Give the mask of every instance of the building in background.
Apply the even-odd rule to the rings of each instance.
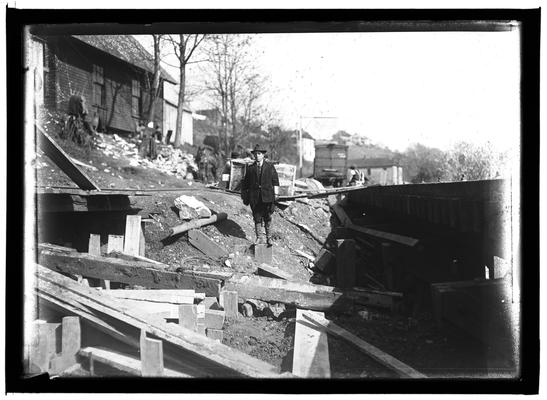
[[[399,164],[399,160],[388,158],[364,158],[360,159],[352,159],[348,160],[348,166],[354,165],[362,174],[367,181],[368,184],[391,185],[403,184],[403,169]]]
[[[170,129],[172,133],[170,137],[169,143],[173,144],[175,140],[176,130],[177,109],[178,99],[178,92],[179,86],[167,81],[164,82],[163,115],[163,120],[164,122],[162,131],[164,139]],[[193,112],[185,103],[183,110],[181,136],[181,144],[187,143],[185,144],[193,145]]]
[[[99,130],[107,132],[126,133],[134,132],[139,120],[144,118],[149,104],[149,89],[153,76],[153,57],[132,35],[32,35],[33,67],[35,71],[35,81],[39,82],[41,90],[36,99],[37,106],[43,105],[46,109],[63,113],[67,112],[68,102],[71,95],[82,95],[85,99],[90,119],[96,115],[99,119]],[[163,131],[164,119],[163,83],[177,84],[177,81],[161,68],[160,94],[156,106],[153,120]]]

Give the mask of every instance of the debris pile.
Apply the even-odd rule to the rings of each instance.
[[[104,154],[115,159],[124,159],[129,161],[129,165],[134,167],[149,168],[155,168],[169,175],[175,176],[178,178],[192,180],[194,171],[197,171],[197,166],[194,159],[194,156],[170,145],[161,145],[159,153],[155,160],[151,160],[147,158],[142,158],[139,154],[138,144],[136,140],[127,140],[116,134],[111,135],[109,134],[97,133],[96,147],[101,150]]]

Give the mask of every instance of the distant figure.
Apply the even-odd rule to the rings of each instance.
[[[208,145],[204,145],[203,147],[199,147],[195,158],[198,165],[199,172],[198,173],[199,179],[201,179],[205,184],[214,183],[216,174],[216,158],[214,153],[214,149]]]
[[[271,229],[271,225],[272,215],[274,211],[274,202],[279,190],[279,181],[277,172],[273,164],[264,160],[266,151],[257,144],[253,151],[255,162],[248,167],[242,182],[241,193],[243,203],[251,207],[255,228],[257,243],[263,243],[262,223],[264,223],[266,238],[266,245],[272,246]]]
[[[62,136],[75,142],[81,145],[90,146],[92,141],[92,136],[94,135],[95,131],[87,119],[88,113],[84,97],[80,95],[72,95],[69,99],[67,112],[68,117],[65,121],[65,125],[63,128]]]
[[[144,136],[144,133],[146,128],[143,120],[140,120],[136,128],[136,131],[135,131],[137,139],[139,140],[143,140]]]
[[[161,143],[162,141],[163,134],[161,129],[160,128],[158,124],[155,125],[154,138],[157,140]]]
[[[353,164],[351,167],[350,165],[348,184],[348,186],[357,186],[357,184],[361,181],[359,172]]]
[[[154,138],[155,134],[153,127],[154,126],[151,121],[144,130],[142,144],[141,142],[140,153],[141,157],[147,157],[153,160],[157,157],[156,143]]]
[[[165,144],[169,145],[170,143],[173,132],[172,130],[168,130],[166,135]]]

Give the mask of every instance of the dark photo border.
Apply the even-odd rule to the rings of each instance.
[[[7,194],[5,326],[6,348],[6,392],[145,393],[441,393],[536,394],[539,387],[539,93],[540,9],[398,9],[372,10],[358,9],[346,10],[158,10],[27,10],[6,8],[7,87]],[[414,28],[426,30],[474,30],[482,25],[473,25],[474,21],[497,21],[518,21],[521,25],[521,241],[521,373],[519,379],[375,380],[338,379],[318,380],[291,379],[287,380],[261,380],[194,379],[181,382],[176,380],[97,378],[61,378],[52,380],[43,375],[24,379],[22,360],[23,337],[24,207],[24,154],[23,26],[35,25],[37,30],[75,34],[153,33],[183,28],[187,32],[227,32],[240,33],[263,32],[324,32],[369,30],[396,29],[401,21],[413,21]],[[460,23],[450,25],[450,20]]]

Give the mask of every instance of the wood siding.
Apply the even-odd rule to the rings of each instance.
[[[97,113],[101,120],[101,125],[112,131],[133,132],[140,117],[132,115],[132,97],[131,93],[132,79],[140,81],[142,89],[146,87],[143,81],[144,71],[112,56],[70,37],[58,37],[48,39],[48,57],[50,73],[50,84],[55,86],[45,100],[46,107],[66,113],[70,96],[74,94],[84,95],[90,117]],[[94,104],[93,87],[93,65],[103,67],[105,98],[104,104]],[[163,102],[160,98],[157,102],[155,112],[155,119],[162,127]],[[147,97],[143,92],[142,113],[147,110]]]

